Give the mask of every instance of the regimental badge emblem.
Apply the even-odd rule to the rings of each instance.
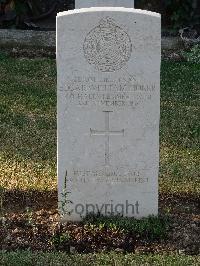
[[[132,50],[132,45],[131,40],[128,34],[125,30],[118,26],[114,19],[108,17],[99,21],[99,25],[92,29],[87,35],[84,41],[83,47],[84,55],[89,64],[93,65],[96,69],[102,72],[113,72],[118,70],[125,66],[129,60],[131,56]]]

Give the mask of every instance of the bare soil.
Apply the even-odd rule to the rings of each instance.
[[[164,239],[158,239],[153,241],[138,236],[133,233],[126,233],[120,230],[102,229],[91,230],[91,228],[87,228],[83,223],[74,223],[60,224],[57,208],[57,191],[41,193],[35,191],[26,193],[21,191],[11,191],[5,193],[4,198],[0,226],[0,249],[8,251],[30,249],[33,251],[52,251],[59,250],[69,252],[87,253],[92,252],[109,251],[130,252],[142,254],[150,253],[177,252],[181,254],[196,255],[200,253],[200,199],[183,195],[175,197],[171,195],[160,195],[160,214],[169,217],[170,223],[167,232],[167,237]],[[62,242],[57,243],[56,239],[61,236],[64,237]],[[65,239],[65,234],[70,235],[70,239]]]

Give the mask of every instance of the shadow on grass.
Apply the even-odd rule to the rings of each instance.
[[[19,211],[24,211],[28,207],[35,211],[42,210],[40,209],[47,210],[53,210],[57,211],[58,201],[58,195],[57,190],[48,191],[26,190],[28,191],[16,190],[5,190],[2,196],[3,208],[6,212]],[[190,213],[199,214],[200,198],[197,194],[196,198],[193,194],[192,196],[185,193],[181,193],[178,195],[163,193],[159,195],[159,212],[162,213],[170,212],[175,213]]]
[[[28,207],[35,211],[42,210],[40,209],[49,210],[57,210],[57,205],[58,201],[57,192],[56,190],[50,191],[35,191],[9,190],[5,190],[4,194],[3,195],[3,209],[7,212],[23,211]]]

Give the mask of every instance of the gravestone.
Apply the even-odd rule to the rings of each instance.
[[[139,218],[158,214],[158,179],[159,157],[159,125],[160,103],[160,77],[161,37],[160,14],[130,8],[110,7],[93,7],[59,13],[57,17],[57,61],[58,83],[58,177],[59,209],[63,219],[77,221],[89,213],[93,213],[105,215],[120,215]]]
[[[75,7],[76,9],[80,8],[97,7],[104,7],[108,6],[113,7],[123,7],[134,8],[134,0],[76,0],[75,3]]]

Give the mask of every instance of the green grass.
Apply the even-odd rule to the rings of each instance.
[[[0,175],[1,185],[9,189],[18,189],[23,190],[27,189],[46,190],[56,189],[56,72],[54,60],[43,60],[37,59],[33,60],[27,59],[6,59],[1,61],[0,68],[0,78],[1,80],[0,89]]]
[[[20,59],[6,58],[6,56],[1,56],[0,71],[0,179],[0,185],[6,189],[33,190],[55,190],[57,181],[56,178],[56,71],[55,60],[47,59]],[[182,63],[163,62],[162,66],[161,83],[161,103],[160,156],[160,192],[179,194],[200,195],[200,183],[198,175],[200,171],[199,167],[200,163],[200,155],[198,150],[200,129],[199,122],[199,113],[200,65],[196,64]]]
[[[200,64],[163,62],[161,74],[161,109],[160,148],[160,190],[164,192],[179,193],[191,193],[196,195],[196,196],[200,194],[200,180],[199,176],[200,168],[200,155],[199,151],[200,143],[200,126],[199,122],[200,118],[199,98],[200,94]]]
[[[0,252],[0,265],[9,266],[35,266],[40,265],[45,266],[50,265],[65,266],[63,265],[71,266],[69,265],[93,266],[97,265],[114,266],[132,265],[133,266],[145,265],[146,266],[150,265],[159,266],[191,266],[200,265],[200,258],[196,256],[189,256],[167,255],[139,255],[127,254],[127,255],[112,253],[108,254],[104,253],[100,254],[96,254],[78,255],[80,254],[72,255],[68,255],[64,253],[42,253],[20,252],[14,252],[8,253]]]

